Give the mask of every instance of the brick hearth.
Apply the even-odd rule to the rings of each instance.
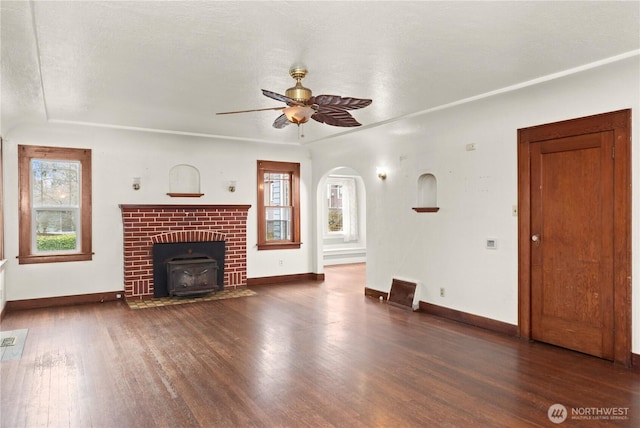
[[[247,280],[246,259],[246,225],[249,205],[120,205],[123,221],[124,245],[124,280],[125,298],[130,299],[141,299],[154,298],[152,247],[154,243],[225,241],[224,288],[229,289],[246,287]]]

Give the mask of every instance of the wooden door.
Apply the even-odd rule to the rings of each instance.
[[[533,339],[576,350],[607,359],[613,359],[613,165],[612,131],[608,131],[531,143],[531,214],[532,248],[531,252],[532,332]]]
[[[631,365],[631,212],[630,109],[616,112],[538,126],[519,130],[518,162],[519,244],[519,332],[520,336],[576,350],[627,365]]]

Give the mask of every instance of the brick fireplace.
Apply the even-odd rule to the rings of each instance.
[[[247,286],[246,253],[246,226],[248,211],[251,205],[120,205],[123,222],[124,244],[124,287],[126,299],[140,300],[154,297],[153,255],[152,250],[154,243],[164,243],[225,241],[224,280],[224,288],[241,288]]]

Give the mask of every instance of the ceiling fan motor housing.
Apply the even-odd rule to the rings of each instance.
[[[289,72],[290,76],[296,80],[297,82],[295,86],[287,89],[285,93],[286,96],[299,102],[303,103],[308,100],[312,97],[312,91],[301,84],[301,80],[305,77],[307,73],[307,69],[297,68],[292,68]]]

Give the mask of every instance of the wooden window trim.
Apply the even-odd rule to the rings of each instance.
[[[258,213],[258,250],[295,249],[300,248],[301,244],[300,239],[300,164],[298,163],[259,160],[257,164],[257,175],[258,193],[257,197]],[[291,174],[291,186],[292,220],[291,240],[269,241],[266,240],[266,215],[264,195],[264,176],[265,172],[286,173]]]
[[[92,186],[91,177],[91,149],[83,149],[65,148],[23,145],[18,145],[19,179],[19,264],[27,264],[92,260],[92,201],[91,190]],[[32,237],[31,183],[30,164],[32,159],[71,160],[80,161],[82,165],[81,171],[81,206],[80,210],[81,222],[81,230],[80,251],[68,254],[34,254],[32,250]]]

